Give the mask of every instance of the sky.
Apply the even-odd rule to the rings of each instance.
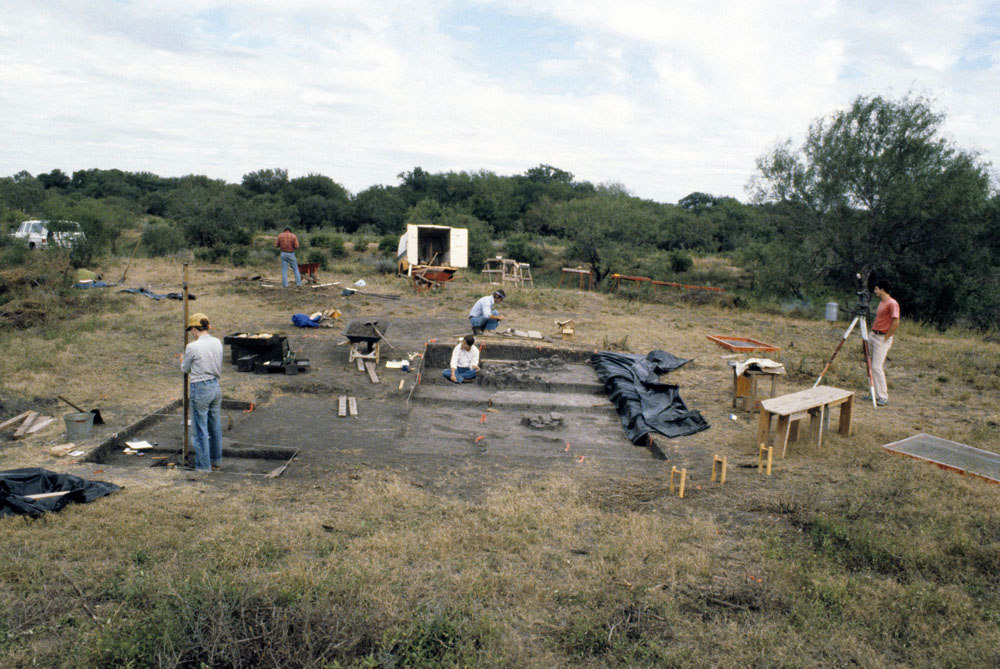
[[[756,170],[756,159],[787,138],[799,145],[810,122],[847,107],[858,95],[924,96],[945,116],[944,136],[990,163],[1000,162],[1000,0],[898,1],[594,0],[267,0],[0,0],[0,176],[96,168],[151,172],[165,177],[200,174],[234,183],[260,168],[284,168],[291,177],[324,174],[354,193],[374,185],[398,185],[398,174],[418,166],[428,172],[467,171],[515,175],[544,163],[572,173],[578,181],[621,186],[637,197],[672,203],[695,191],[747,200],[745,186]]]

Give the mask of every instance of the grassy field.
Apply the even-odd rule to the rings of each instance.
[[[491,476],[476,494],[447,494],[382,463],[338,468],[306,485],[286,477],[267,483],[218,477],[194,482],[167,470],[109,471],[92,464],[68,465],[47,455],[61,436],[57,427],[22,441],[0,441],[0,469],[40,466],[124,484],[119,493],[39,520],[0,519],[0,663],[4,666],[355,666],[958,667],[1000,666],[1000,487],[885,454],[878,446],[922,431],[996,452],[1000,425],[1000,344],[969,333],[934,331],[906,321],[889,356],[890,407],[856,411],[854,436],[828,435],[823,449],[796,447],[769,478],[756,475],[752,422],[713,426],[719,449],[733,463],[727,487],[700,483],[685,500],[668,494],[666,478],[589,477],[579,469]],[[123,425],[179,395],[180,305],[108,292],[38,294],[33,301],[45,315],[33,327],[1,329],[0,390],[6,416],[30,406],[60,416],[55,394],[103,409]],[[833,349],[843,325],[733,308],[731,301],[681,293],[607,295],[541,288],[513,294],[506,307],[520,327],[551,331],[554,317],[573,313],[581,345],[644,353],[658,347],[697,360],[674,377],[692,408],[727,413],[725,366],[706,333],[747,334],[782,346],[789,389],[808,387]],[[263,290],[236,278],[276,268],[225,269],[191,265],[195,306],[226,331],[285,329],[288,312],[301,306],[302,293]],[[457,282],[439,293],[414,297],[401,279],[365,275],[370,290],[406,294],[388,307],[397,318],[465,311],[484,286]],[[180,288],[181,267],[176,260],[137,260],[129,280],[164,292]],[[828,384],[860,391],[867,385],[855,339],[828,375]],[[260,377],[232,374],[223,381],[227,398],[254,399]],[[339,265],[323,279],[354,281],[363,265]],[[336,292],[320,306],[337,306]]]

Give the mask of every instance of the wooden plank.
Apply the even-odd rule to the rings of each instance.
[[[364,363],[365,363],[364,359],[360,357],[356,357],[355,359],[358,371],[363,372],[365,371]]]
[[[375,364],[371,361],[365,361],[364,366],[372,383],[379,383],[379,378],[376,373]]]
[[[37,412],[29,411],[29,415],[24,420],[20,427],[16,430],[13,436],[14,439],[18,439],[24,435],[34,422],[38,416]]]
[[[33,413],[32,411],[26,411],[21,414],[1,423],[0,424],[0,430],[6,429],[13,426],[19,422],[23,420]]]
[[[355,397],[348,397],[347,399],[348,403],[349,411],[350,416],[354,417],[358,416],[357,402]]]
[[[757,437],[757,443],[762,446],[766,446],[769,440],[769,437],[772,414],[763,407],[759,414],[758,430]]]
[[[346,417],[347,411],[347,397],[344,395],[340,395],[338,401],[338,417]]]
[[[32,434],[39,431],[55,421],[55,417],[45,416],[36,419],[26,433],[27,434]]]

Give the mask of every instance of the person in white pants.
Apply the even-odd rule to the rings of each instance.
[[[872,327],[870,340],[871,344],[872,372],[876,405],[881,406],[887,405],[889,400],[888,396],[886,379],[884,371],[884,364],[887,354],[893,343],[893,336],[899,326],[900,318],[900,308],[898,302],[889,295],[890,283],[883,279],[876,282],[872,291],[880,300]],[[871,401],[871,396],[865,396],[864,400]]]

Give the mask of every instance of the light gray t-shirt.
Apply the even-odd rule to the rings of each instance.
[[[182,371],[189,374],[189,382],[193,383],[213,379],[221,379],[223,352],[223,346],[220,340],[209,335],[204,335],[187,345],[181,365]]]

